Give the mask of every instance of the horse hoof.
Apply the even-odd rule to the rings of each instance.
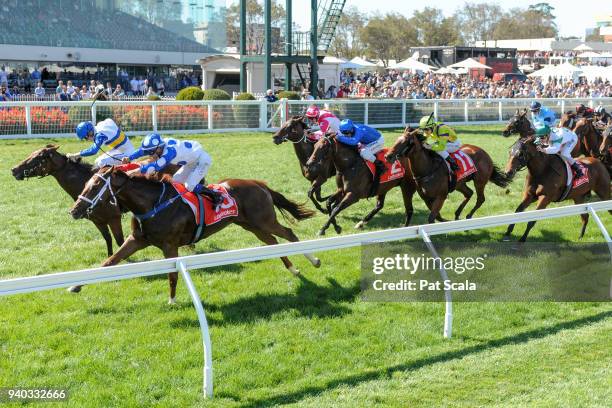
[[[502,242],[510,242],[511,239],[510,236],[503,236],[502,238]]]
[[[176,302],[175,298],[169,298],[168,303],[170,305],[175,305],[176,303]]]
[[[323,236],[325,235],[325,231],[324,230],[320,230],[317,234],[319,236]]]
[[[361,221],[359,222],[355,225],[355,229],[361,229],[363,228],[365,224],[364,221]]]
[[[334,226],[335,231],[338,235],[339,234],[342,232],[342,228],[338,225],[336,226]]]
[[[73,293],[79,293],[81,290],[82,286],[72,286],[68,288],[67,291]]]
[[[321,260],[317,258],[315,258],[315,263],[314,261],[313,265],[315,268],[320,268],[321,264]]]
[[[289,269],[289,270],[293,275],[298,276],[300,275],[300,271],[296,268],[293,266],[292,265]]]

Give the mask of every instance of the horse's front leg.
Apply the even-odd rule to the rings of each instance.
[[[523,212],[534,200],[535,202],[535,197],[531,194],[527,192],[524,195],[523,200],[516,209],[515,213]],[[515,224],[510,224],[507,229],[502,239],[504,241],[510,241],[510,237],[515,226]]]
[[[117,264],[122,260],[127,258],[134,253],[150,245],[146,241],[135,238],[133,235],[130,235],[121,246],[116,253],[110,256],[101,266],[104,267],[111,266]],[[83,285],[69,287],[68,291],[75,293],[79,293]]]
[[[331,212],[328,220],[321,229],[318,234],[319,236],[323,236],[330,225],[335,222],[335,218],[338,214],[341,211],[345,208],[351,205],[358,200],[357,196],[352,192],[347,192],[344,196],[341,202],[336,206],[335,206]]]
[[[355,228],[360,229],[364,227],[384,206],[385,201],[386,193],[377,196],[377,200],[376,205],[373,210],[366,215],[360,222],[356,224]]]
[[[536,210],[545,209],[547,206],[552,200],[547,196],[543,195],[544,196],[540,196],[538,203],[536,207]],[[519,240],[519,242],[524,243],[530,231],[534,226],[536,223],[536,221],[530,221],[527,225],[526,229],[523,235]]]
[[[169,286],[169,299],[168,304],[172,305],[176,303],[175,299],[176,297],[176,290],[178,279],[178,272],[173,272],[168,274]],[[163,248],[163,254],[166,259],[171,258],[178,258],[178,247],[174,245],[169,245]]]

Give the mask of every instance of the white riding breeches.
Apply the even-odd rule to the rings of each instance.
[[[361,147],[359,151],[361,157],[373,163],[376,159],[376,153],[377,153],[384,148],[384,138],[381,136],[379,139],[367,145]]]
[[[573,164],[575,161],[571,154],[578,140],[574,139],[562,145],[560,150],[559,152],[563,159],[567,161],[568,163]]]
[[[446,145],[445,150],[435,152],[438,154],[443,158],[445,159],[449,157],[449,153],[453,153],[460,149],[461,145],[461,143],[458,139],[453,142],[447,142]]]
[[[173,181],[184,184],[188,191],[192,191],[195,187],[207,174],[212,164],[212,158],[204,150],[200,150],[197,160],[195,160],[182,166],[173,176]]]

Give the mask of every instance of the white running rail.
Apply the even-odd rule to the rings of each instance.
[[[138,263],[96,268],[5,280],[0,280],[0,296],[4,296],[88,284],[176,272],[180,272],[187,286],[199,319],[204,347],[204,392],[207,397],[212,397],[212,361],[211,344],[208,326],[200,298],[190,277],[189,270],[223,265],[240,263],[315,252],[321,252],[376,243],[408,239],[422,239],[426,244],[434,256],[438,255],[429,236],[479,229],[571,216],[587,213],[593,218],[609,247],[612,261],[612,240],[596,211],[612,210],[612,200],[540,210],[484,217],[473,219],[406,227],[290,243],[225,251]],[[444,328],[444,337],[450,338],[452,334],[452,300],[450,290],[445,293],[446,310]],[[443,277],[447,274],[442,270]]]

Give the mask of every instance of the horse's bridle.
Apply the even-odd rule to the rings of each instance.
[[[103,195],[109,190],[111,196],[110,201],[111,205],[118,206],[118,203],[116,195],[119,193],[127,182],[118,188],[116,192],[114,192],[112,186],[110,177],[105,177],[96,172],[93,176],[99,178],[105,183],[92,200],[87,197],[80,194],[77,198],[89,204],[86,211],[89,215],[101,200]]]
[[[315,143],[314,141],[310,141],[307,137],[307,133],[306,130],[309,129],[307,126],[304,129],[303,135],[302,136],[299,140],[295,141],[292,140],[287,137],[292,134],[297,134],[297,132],[294,128],[292,123],[290,129],[290,130],[286,135],[281,138],[282,142],[284,142],[288,141],[294,144],[298,144],[304,142],[311,143]]]
[[[43,178],[65,168],[68,163],[68,158],[60,168],[48,171],[46,174],[40,175],[32,174],[39,170],[44,170],[44,160],[36,156],[37,162],[32,168],[23,170],[23,175],[25,179],[33,177]]]
[[[519,168],[516,169],[517,172],[520,171],[526,167],[528,163],[527,159],[524,157],[525,155],[522,147],[524,146],[525,142],[520,139],[519,139],[511,146],[511,150],[510,154],[511,154],[513,158],[516,158],[519,164]]]

